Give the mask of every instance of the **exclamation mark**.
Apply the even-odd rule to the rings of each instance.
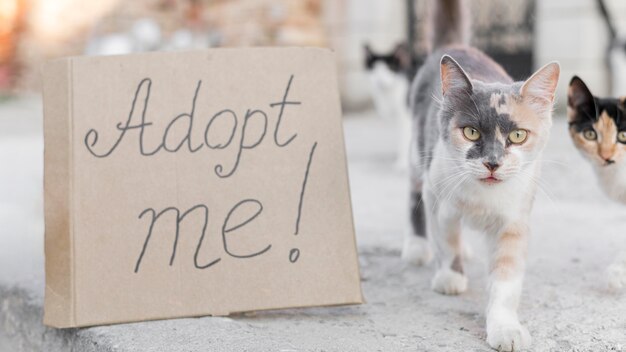
[[[304,195],[307,183],[310,169],[315,150],[317,146],[317,142],[315,142],[311,148],[304,177],[300,194],[297,216],[294,235],[298,236],[299,232],[299,228],[302,210],[303,205]],[[289,253],[289,259],[291,263],[295,263],[299,258],[300,254],[300,250],[297,248],[292,248]]]

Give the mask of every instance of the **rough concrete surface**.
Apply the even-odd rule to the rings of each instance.
[[[429,281],[435,269],[431,266],[419,268],[404,265],[398,256],[407,222],[407,175],[393,167],[396,136],[393,122],[376,119],[372,113],[352,114],[345,121],[351,184],[364,294],[368,303],[358,306],[283,310],[244,314],[225,318],[202,318],[170,320],[79,329],[58,330],[42,327],[43,264],[41,104],[33,97],[0,103],[0,351],[379,351],[490,351],[484,340],[485,262],[479,234],[467,233],[476,257],[466,265],[470,280],[469,291],[457,297],[442,296],[430,290]],[[532,351],[626,351],[626,294],[609,293],[604,287],[603,272],[620,250],[626,250],[626,209],[608,201],[601,195],[590,169],[575,152],[566,132],[566,121],[558,118],[553,128],[553,136],[545,154],[543,185],[532,215],[533,234],[520,316],[533,336]]]

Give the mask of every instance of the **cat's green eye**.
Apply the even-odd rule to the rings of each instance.
[[[471,141],[477,141],[480,137],[480,132],[476,129],[472,127],[468,126],[463,128],[463,133],[466,138]]]
[[[584,138],[592,141],[597,139],[597,135],[595,131],[592,129],[588,129],[583,132],[583,134]]]
[[[617,136],[618,141],[622,143],[626,143],[626,131],[620,131]]]
[[[526,141],[526,140],[528,136],[528,131],[522,129],[518,129],[511,132],[508,137],[509,141],[514,144],[520,144]]]

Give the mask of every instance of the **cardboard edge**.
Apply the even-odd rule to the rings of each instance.
[[[71,230],[70,194],[71,172],[70,137],[71,112],[71,59],[62,59],[48,62],[42,68],[44,111],[44,206],[45,232],[44,236],[45,270],[45,288],[43,325],[61,328],[74,326],[73,261]]]
[[[190,315],[185,314],[181,315],[157,317],[150,317],[140,320],[134,319],[110,321],[103,322],[97,321],[78,323],[66,326],[56,326],[54,327],[64,329],[85,328],[100,326],[107,326],[123,324],[131,324],[178,319],[192,319],[216,317],[226,317],[235,318],[247,314],[253,314],[267,312],[272,312],[284,310],[294,311],[321,308],[333,309],[342,307],[358,306],[365,302],[349,301],[343,302],[334,302],[328,303],[310,304],[298,306],[272,307],[249,310],[236,310],[229,312],[222,312],[216,311],[208,313],[207,312]]]
[[[251,48],[246,47],[223,47],[219,48],[193,49],[186,50],[168,51],[158,51],[134,53],[131,55],[135,56],[148,58],[152,56],[160,55],[158,56],[167,55],[178,56],[192,53],[201,54],[210,54],[217,51],[224,52],[224,51],[239,52],[243,53]],[[327,47],[305,46],[262,46],[254,48],[256,50],[279,51],[307,50],[305,51],[318,52],[327,55],[332,56],[333,60],[336,60],[334,49]],[[50,60],[47,64],[54,64],[60,62],[67,62],[67,60],[78,62],[89,60],[105,58],[115,60],[129,55],[127,54],[115,54],[117,55],[95,56],[87,56],[83,55],[79,56],[69,56]]]

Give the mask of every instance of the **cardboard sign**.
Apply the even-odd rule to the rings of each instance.
[[[330,50],[306,48],[263,48],[259,49],[222,49],[180,53],[157,53],[112,57],[71,58],[50,62],[44,69],[45,151],[46,288],[44,324],[56,327],[71,327],[189,316],[220,315],[251,310],[362,303],[348,182],[335,61]]]

